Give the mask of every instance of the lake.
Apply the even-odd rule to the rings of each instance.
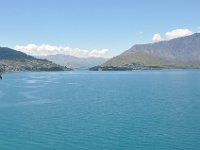
[[[78,71],[66,72],[7,73],[3,75],[3,80],[0,81],[0,150],[6,150],[86,150],[154,150],[158,149],[167,150],[200,150],[200,70],[164,70],[162,71],[103,72]]]

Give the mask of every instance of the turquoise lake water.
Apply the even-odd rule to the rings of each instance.
[[[8,73],[3,76],[4,79],[0,81],[0,150],[101,150],[200,150],[200,70],[166,70],[164,71],[149,71],[127,72],[75,72],[58,72],[48,73],[44,72],[38,73]]]

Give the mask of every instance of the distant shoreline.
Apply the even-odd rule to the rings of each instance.
[[[64,72],[85,72],[83,71],[90,72],[134,72],[149,71],[172,71],[187,70],[200,70],[200,68],[177,68],[175,69],[148,69],[144,70],[146,69],[140,70],[104,70],[100,71],[96,70],[77,70],[61,71],[7,71],[2,74],[13,73],[49,73]]]
[[[147,70],[177,70],[184,69],[182,70],[193,69],[200,69],[200,67],[177,67],[173,66],[175,67],[171,66],[170,67],[168,66],[142,66],[133,68],[129,67],[121,67],[105,66],[103,67],[99,66],[95,66],[95,67],[88,69],[91,71],[135,71],[140,70],[138,71]]]

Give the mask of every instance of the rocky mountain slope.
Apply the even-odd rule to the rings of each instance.
[[[163,41],[155,43],[145,44],[135,45],[128,50],[121,54],[109,60],[103,64],[102,65],[91,68],[91,70],[127,70],[150,69],[170,69],[193,68],[200,68],[200,33],[195,33],[195,34],[188,36],[174,39],[167,41]]]

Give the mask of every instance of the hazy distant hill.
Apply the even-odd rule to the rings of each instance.
[[[18,51],[5,47],[0,47],[0,68],[2,68],[6,71],[58,71],[69,70],[69,68],[63,67],[61,66],[44,59],[38,59],[34,57],[28,55],[22,52]]]
[[[90,69],[92,70],[96,70],[100,69],[107,70],[124,70],[145,69],[160,69],[181,68],[200,68],[200,33],[195,33],[195,34],[188,36],[174,39],[167,41],[163,41],[155,43],[135,45],[128,50],[121,54],[109,60],[105,63],[100,66],[95,67]]]
[[[63,65],[71,68],[86,69],[87,69],[94,66],[99,65],[107,61],[107,59],[105,58],[99,58],[95,57],[83,58],[67,55],[59,54],[55,55],[41,56],[37,56],[37,58],[47,59],[47,60],[51,61],[60,65]]]

